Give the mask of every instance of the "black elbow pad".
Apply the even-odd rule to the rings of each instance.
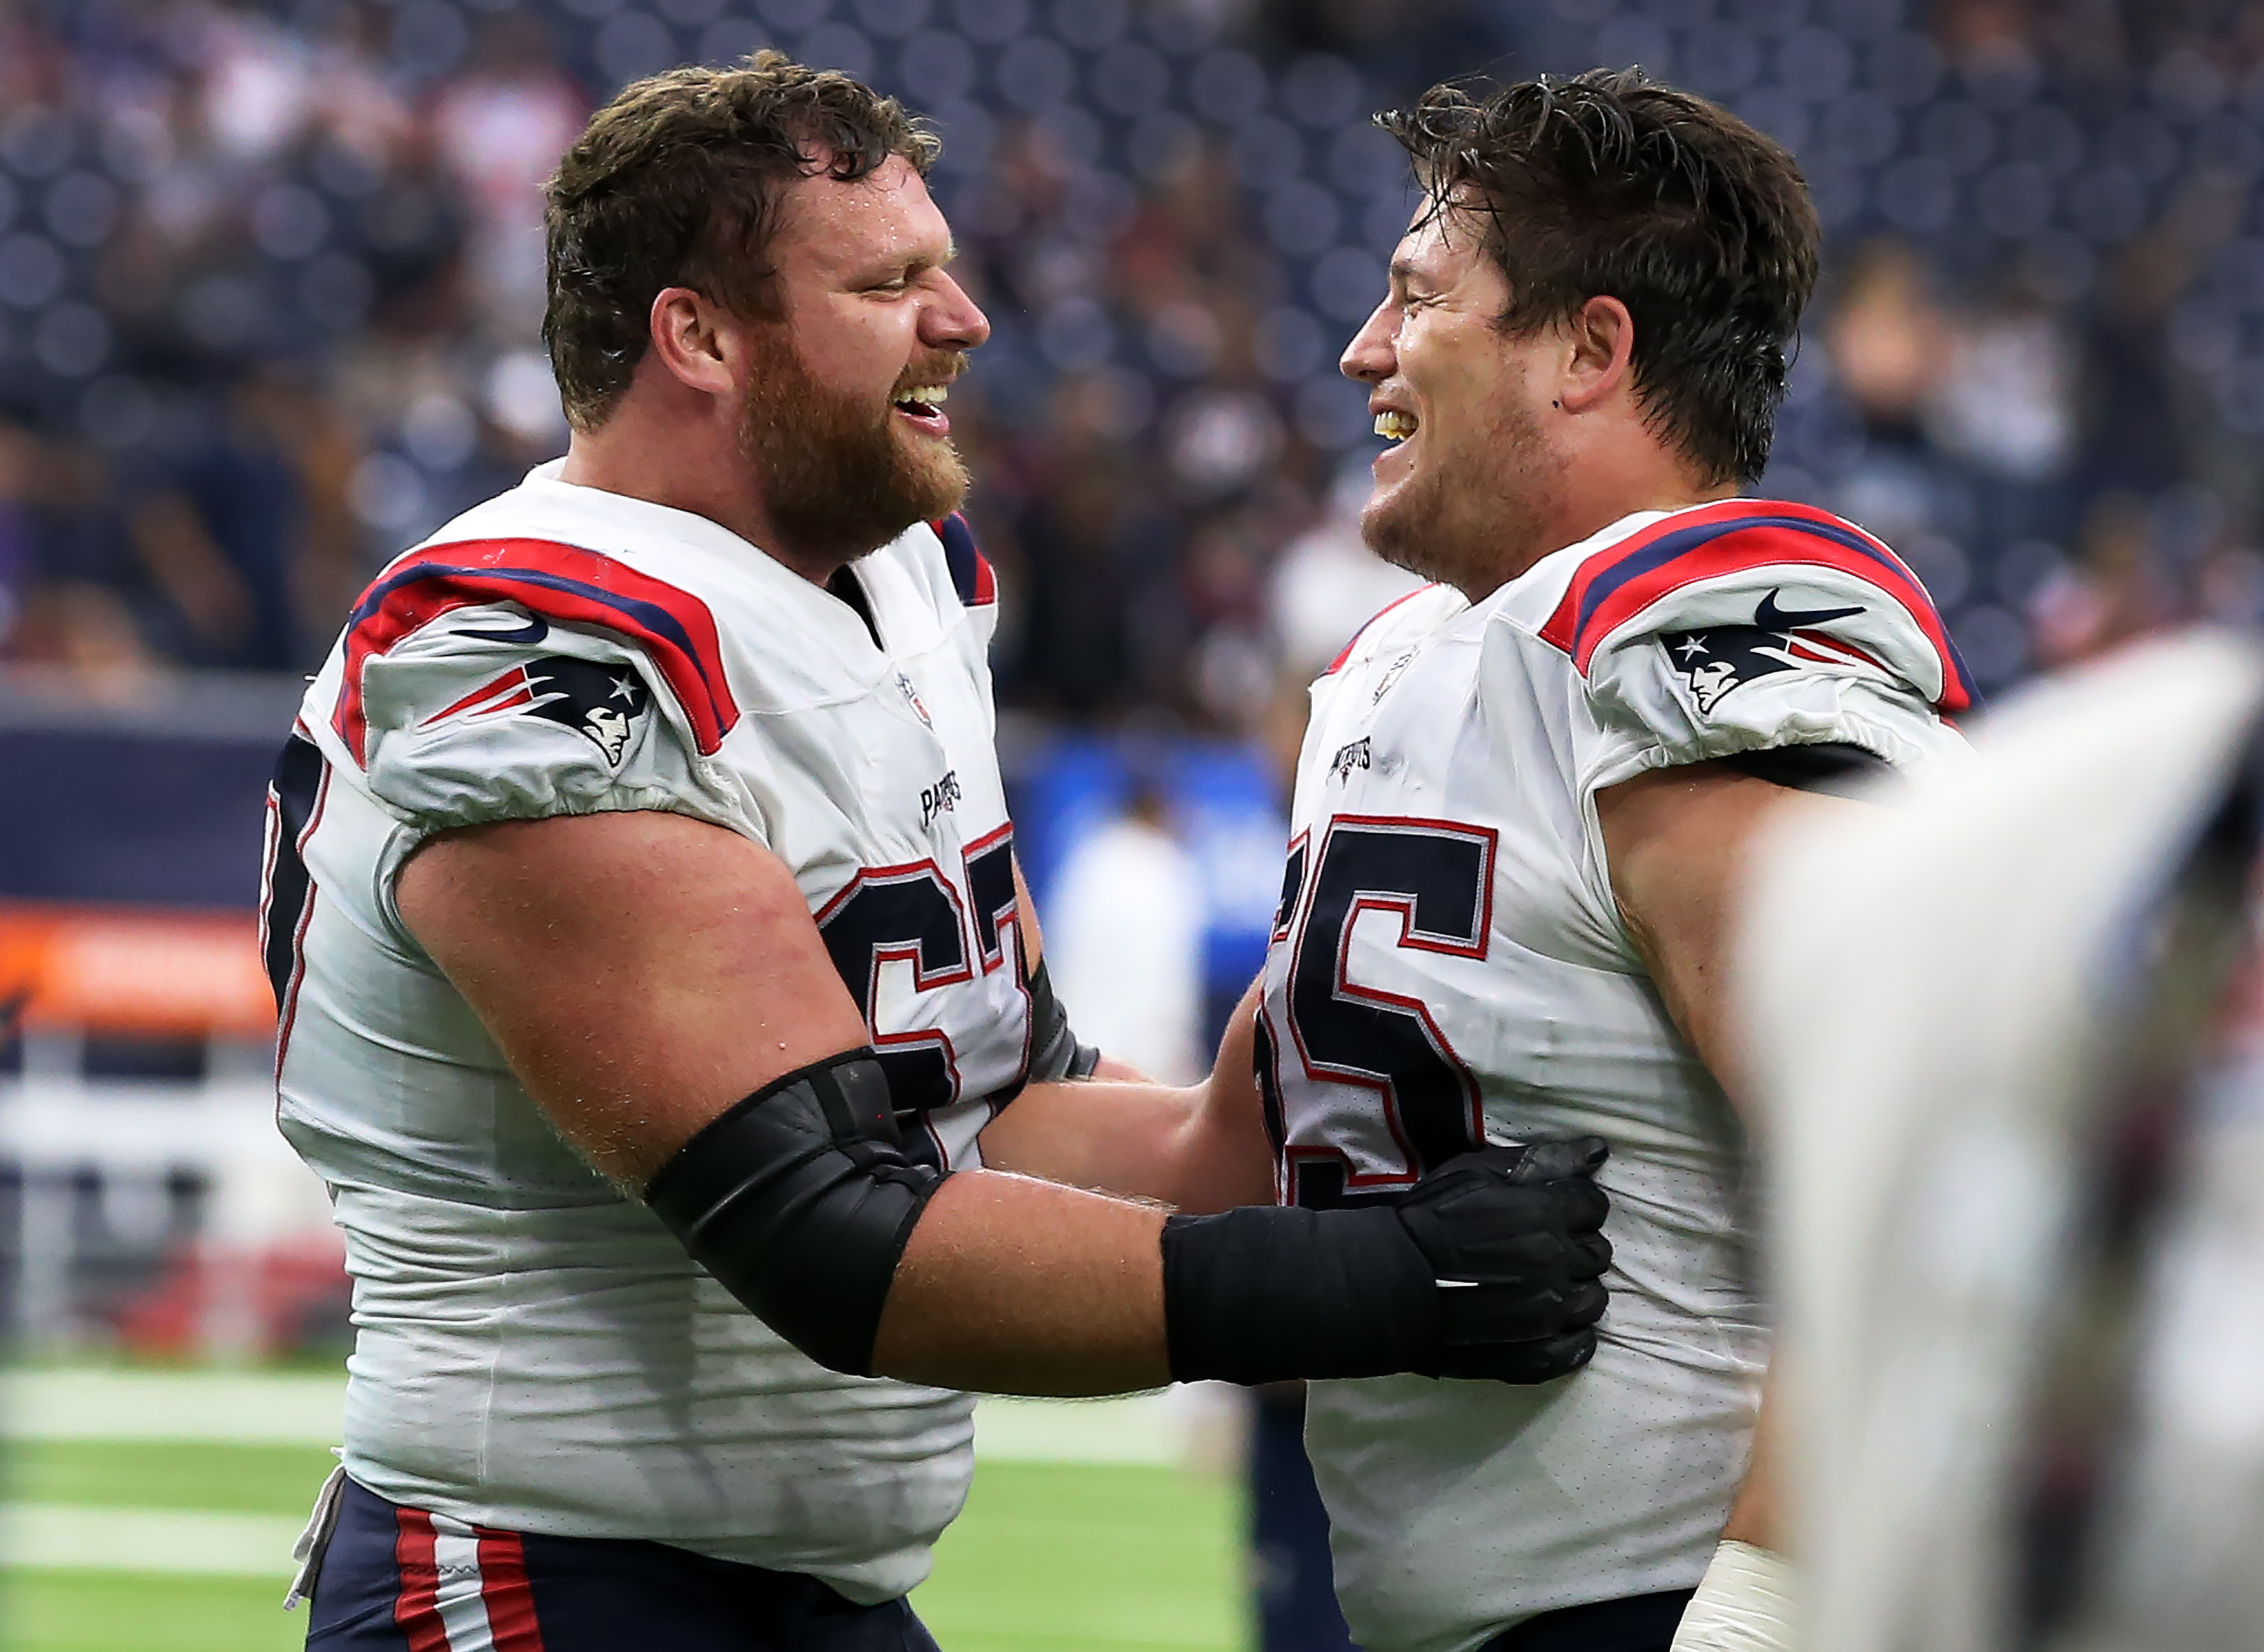
[[[643,1197],[693,1257],[754,1314],[810,1359],[838,1372],[869,1376],[874,1337],[896,1265],[923,1208],[947,1173],[905,1159],[885,1072],[870,1050],[859,1048],[787,1073],[704,1127],[651,1178]]]

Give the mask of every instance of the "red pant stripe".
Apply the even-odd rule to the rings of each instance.
[[[475,1527],[483,1602],[490,1627],[493,1652],[544,1652],[544,1644],[526,1568],[524,1545],[520,1534]]]
[[[439,1611],[435,1532],[429,1513],[404,1507],[398,1509],[395,1557],[401,1587],[394,1609],[394,1619],[404,1633],[410,1652],[453,1652]]]

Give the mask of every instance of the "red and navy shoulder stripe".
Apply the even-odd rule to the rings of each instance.
[[[499,538],[425,547],[395,562],[365,592],[348,620],[343,684],[332,725],[358,763],[366,763],[367,729],[361,678],[367,663],[450,610],[505,601],[522,606],[539,620],[609,630],[645,652],[687,715],[700,753],[713,755],[740,717],[725,675],[716,625],[700,599],[595,551],[547,540]]]
[[[947,565],[955,590],[963,605],[973,608],[995,604],[997,594],[996,578],[991,564],[980,549],[970,527],[961,513],[954,512],[931,525],[942,543]]]
[[[1943,687],[1936,708],[1946,716],[1967,710],[1976,699],[1970,677],[1931,598],[1914,574],[1885,545],[1825,511],[1786,502],[1735,499],[1671,516],[1588,556],[1579,566],[1539,635],[1568,655],[1584,677],[1601,641],[1645,609],[1687,585],[1760,566],[1825,567],[1869,583],[1907,611],[1940,659]]]

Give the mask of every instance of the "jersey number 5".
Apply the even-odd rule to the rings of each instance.
[[[1313,1083],[1346,1083],[1375,1091],[1406,1168],[1360,1172],[1333,1151],[1316,1155],[1284,1140],[1294,1202],[1310,1206],[1342,1203],[1364,1181],[1393,1191],[1444,1161],[1484,1143],[1484,1126],[1477,1086],[1421,999],[1351,979],[1349,966],[1353,928],[1363,912],[1397,915],[1399,948],[1482,960],[1489,951],[1496,835],[1491,830],[1440,821],[1339,816],[1330,821],[1312,864],[1310,892],[1291,932],[1286,1019],[1305,1079]],[[1283,915],[1295,914],[1306,853],[1302,844],[1293,852]],[[1272,1073],[1260,1071],[1261,1086],[1271,1087]]]

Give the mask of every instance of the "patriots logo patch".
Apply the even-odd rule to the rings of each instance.
[[[457,717],[483,717],[507,714],[537,716],[575,730],[596,745],[612,768],[620,767],[639,719],[649,707],[650,693],[636,670],[628,665],[608,665],[570,656],[548,656],[505,671],[426,721],[426,727]]]
[[[1404,652],[1390,663],[1375,686],[1371,698],[1371,706],[1377,705],[1403,676],[1416,658],[1419,650],[1411,648]]]
[[[1701,714],[1709,715],[1731,692],[1757,678],[1798,669],[1807,663],[1855,663],[1839,645],[1796,634],[1803,629],[1864,612],[1861,605],[1811,611],[1785,610],[1777,605],[1778,590],[1772,589],[1757,606],[1753,623],[1662,634],[1660,640],[1671,663],[1687,685]]]

